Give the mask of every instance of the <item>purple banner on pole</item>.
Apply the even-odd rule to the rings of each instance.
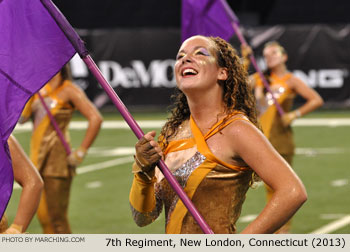
[[[1,136],[0,151],[0,216],[3,215],[12,192],[13,182],[13,174],[10,157],[7,144],[7,140],[15,126],[27,100],[57,73],[70,59],[75,54],[75,50],[56,23],[39,0],[4,0],[0,2],[0,35],[1,39],[0,48],[0,132]]]
[[[238,22],[237,18],[225,1],[219,0],[182,0],[182,41],[183,41],[192,36],[197,35],[214,36],[218,36],[226,40],[228,40],[234,33],[232,22]]]

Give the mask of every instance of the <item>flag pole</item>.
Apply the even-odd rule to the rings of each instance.
[[[238,38],[243,45],[248,45],[248,44],[245,39],[240,30],[239,24],[238,23],[238,19],[230,7],[227,3],[226,0],[221,0],[222,5],[225,10],[226,13],[229,17],[230,18],[233,29]],[[281,117],[285,114],[285,113],[275,97],[271,90],[270,86],[267,81],[262,72],[258,66],[255,58],[253,54],[251,54],[250,57],[251,63],[258,73],[266,89],[271,95],[273,101]]]
[[[253,52],[250,56],[250,60],[253,66],[256,70],[258,72],[259,76],[263,83],[266,89],[271,95],[273,101],[281,117],[285,113],[282,108],[278,102],[275,96],[272,92],[271,88],[262,72],[258,66],[255,58],[253,54]],[[243,45],[248,45],[242,34],[238,25],[234,20],[232,23],[232,25],[234,30],[237,35],[238,38]]]
[[[64,136],[52,114],[46,104],[40,92],[37,92],[38,95],[41,102],[43,106],[46,111],[50,121],[56,132],[61,142],[62,143],[67,154],[68,155],[72,154],[71,153],[71,150],[69,145],[67,141],[65,140]]]
[[[113,89],[104,77],[86,49],[84,43],[59,10],[50,0],[40,0],[42,3],[65,34],[79,54],[82,59],[115,105],[127,123],[138,139],[142,138],[144,134],[142,130]],[[177,194],[205,234],[213,234],[213,232],[188,197],[172,174],[162,159],[157,164],[161,170],[165,178],[166,178],[170,185]]]

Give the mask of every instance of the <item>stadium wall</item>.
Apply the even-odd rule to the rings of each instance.
[[[92,56],[103,73],[127,107],[137,110],[164,110],[170,103],[170,98],[176,84],[173,72],[173,67],[177,51],[180,45],[180,30],[175,28],[160,28],[154,29],[143,28],[139,29],[80,30],[78,31],[85,42]],[[271,40],[277,40],[285,47],[289,55],[288,68],[296,75],[318,91],[325,101],[325,108],[350,108],[350,102],[350,24],[346,25],[308,25],[270,26],[245,28],[243,32],[249,43],[253,48],[261,69],[265,68],[264,62],[261,56],[264,43]],[[77,55],[71,62],[73,76],[76,83],[84,89],[90,99],[100,108],[108,108],[111,104],[103,91],[88,71]],[[239,42],[234,36],[230,42],[239,49]],[[302,102],[301,97],[295,103]],[[253,68],[249,71],[253,74]]]

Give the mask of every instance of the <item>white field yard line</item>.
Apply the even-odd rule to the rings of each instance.
[[[104,121],[102,124],[102,128],[105,129],[130,129],[130,128],[125,121],[121,120],[116,120],[114,121]],[[161,128],[165,123],[165,121],[161,120],[146,120],[142,121],[137,121],[137,122],[141,128]],[[88,125],[88,121],[72,121],[69,125],[69,129],[72,130],[77,130],[86,129]],[[15,128],[15,132],[30,131],[32,130],[32,123],[26,123],[22,125],[21,124],[17,124]]]
[[[346,225],[350,225],[350,215],[347,215],[343,217],[324,226],[318,229],[311,232],[311,234],[328,234],[333,232],[334,231],[346,226]]]
[[[116,166],[132,162],[134,161],[134,158],[131,156],[126,156],[128,157],[124,157],[111,160],[95,164],[85,166],[77,169],[77,174],[82,174],[90,172],[104,169],[109,168],[113,166]]]
[[[301,127],[299,126],[305,127],[322,126],[329,127],[346,126],[350,126],[350,118],[313,118],[309,119],[298,119],[292,123],[294,127]],[[129,126],[122,120],[115,120],[113,121],[104,121],[102,125],[102,129],[129,129]],[[145,129],[148,128],[160,128],[164,125],[165,121],[163,120],[141,120],[137,122],[140,127]],[[69,129],[74,130],[86,129],[88,125],[86,121],[72,121],[70,124]],[[15,129],[15,132],[29,131],[33,128],[31,123],[27,123],[22,125],[18,124]]]
[[[135,148],[134,146],[130,147],[124,146],[126,147],[118,147],[114,148],[108,147],[91,147],[88,152],[89,157],[112,157],[130,155],[134,155],[135,153]],[[295,150],[296,155],[301,155],[312,156],[330,154],[337,154],[350,153],[350,148],[339,148],[335,147],[317,148],[303,148],[299,147]]]
[[[121,165],[132,162],[134,161],[133,157],[129,156],[127,157],[125,157],[114,159],[107,161],[93,164],[77,168],[77,174],[82,174],[95,171],[104,169],[116,166]],[[14,183],[14,189],[20,189],[21,187],[16,183]]]
[[[304,119],[300,118],[302,119],[298,119],[293,122],[292,126],[325,126],[329,127],[346,126],[350,126],[350,118],[316,118]]]

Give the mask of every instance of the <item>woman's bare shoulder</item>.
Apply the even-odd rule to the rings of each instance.
[[[231,140],[235,142],[245,141],[252,138],[260,138],[262,135],[261,131],[251,122],[249,120],[245,115],[239,114],[233,116],[234,121],[227,126],[225,130],[229,133],[226,135],[230,138],[228,139]]]

